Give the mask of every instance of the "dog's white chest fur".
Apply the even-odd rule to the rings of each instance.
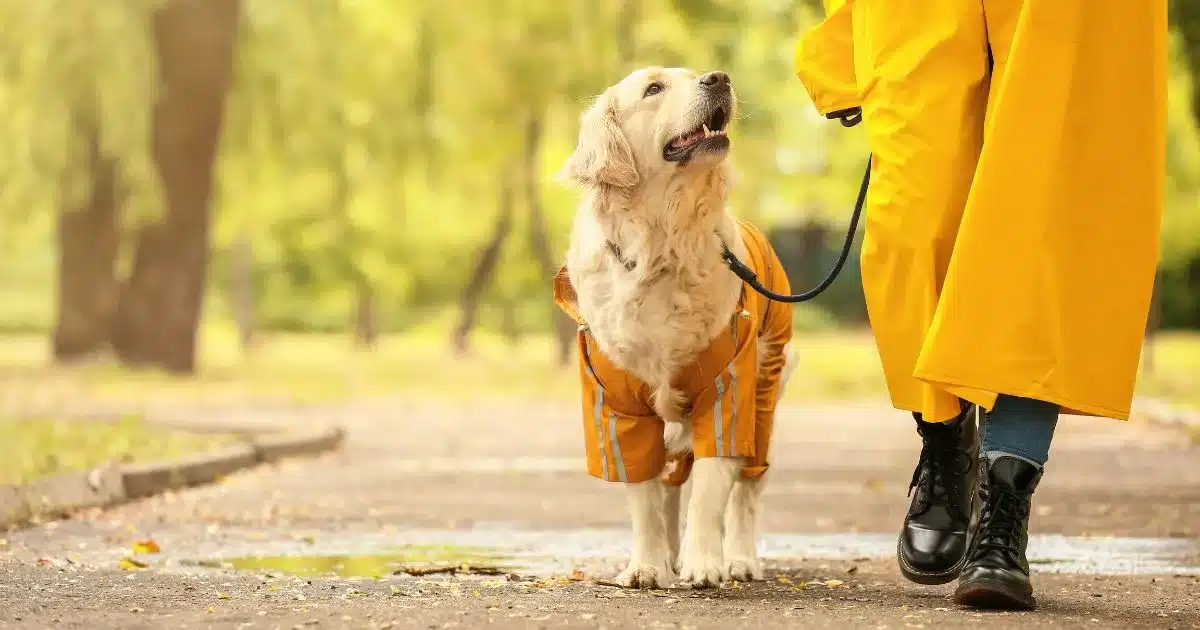
[[[590,212],[578,213],[567,263],[569,278],[579,299],[578,307],[601,351],[616,365],[650,386],[655,396],[651,402],[659,416],[670,423],[681,420],[683,400],[669,385],[675,376],[728,327],[740,295],[741,281],[721,263],[721,244],[724,237],[735,250],[743,248],[737,228],[725,213],[717,215],[720,224],[694,225],[668,233],[665,226],[633,221],[621,225],[620,233],[609,236]],[[620,239],[621,261],[606,246],[610,239]],[[623,261],[635,263],[629,269]]]

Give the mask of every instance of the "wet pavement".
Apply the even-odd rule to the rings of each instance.
[[[626,593],[596,584],[617,573],[630,545],[623,489],[583,475],[577,407],[543,402],[478,402],[455,405],[379,399],[313,413],[313,420],[339,419],[350,429],[343,453],[249,471],[214,484],[0,536],[0,628],[23,627],[303,627],[316,619],[320,627],[731,627],[749,623],[762,627],[1010,627],[1018,619],[961,611],[948,600],[949,587],[921,587],[903,582],[894,566],[895,531],[908,504],[905,494],[918,446],[910,420],[875,403],[781,409],[764,506],[761,551],[772,576],[768,582],[709,592]],[[1173,429],[1096,419],[1063,418],[1044,482],[1035,497],[1030,554],[1041,604],[1038,611],[1020,617],[1020,627],[1200,628],[1200,450]],[[161,552],[135,555],[133,545],[150,538]],[[413,576],[438,567],[457,567],[457,573]]]
[[[59,534],[62,561],[78,565],[118,566],[122,558],[130,557],[156,569],[189,572],[217,569],[308,576],[382,577],[410,568],[461,567],[501,574],[515,573],[523,577],[542,578],[583,570],[591,576],[611,571],[627,558],[632,546],[628,531],[622,529],[554,531],[507,529],[426,530],[406,529],[402,532],[355,532],[297,536],[291,532],[238,528],[211,534],[196,532],[162,532],[154,539],[162,551],[152,554],[133,554],[130,547],[106,545],[93,548],[86,543],[87,537],[65,531]],[[1200,576],[1200,541],[1183,539],[1084,537],[1035,534],[1030,541],[1029,558],[1034,572],[1097,575],[1171,575]],[[821,561],[888,560],[894,557],[896,536],[883,533],[769,534],[759,537],[760,557],[778,564],[801,564]]]

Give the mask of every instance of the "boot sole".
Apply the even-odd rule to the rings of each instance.
[[[906,560],[902,551],[903,537],[897,542],[897,558],[900,571],[905,579],[918,584],[932,586],[947,584],[957,579],[965,566],[967,558],[966,553],[950,568],[940,572],[930,572],[917,569],[911,566]]]
[[[1036,599],[1031,595],[1014,592],[1009,584],[985,580],[977,580],[967,584],[960,585],[955,591],[954,600],[957,604],[979,609],[1002,610],[1033,610],[1036,606]]]

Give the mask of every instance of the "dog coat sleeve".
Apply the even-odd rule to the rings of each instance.
[[[773,302],[754,291],[746,290],[744,299],[747,309],[757,321],[757,343],[762,345],[757,351],[757,355],[762,357],[755,388],[755,418],[753,459],[743,471],[744,477],[759,478],[767,470],[770,439],[772,434],[775,409],[782,391],[782,378],[787,359],[786,348],[792,337],[792,322],[793,308],[792,304]],[[768,290],[780,293],[790,293],[791,289],[785,270],[765,235],[751,223],[741,220],[740,225],[748,255],[748,263]]]

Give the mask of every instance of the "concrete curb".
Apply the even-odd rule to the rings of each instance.
[[[229,433],[251,433],[244,443],[188,456],[175,460],[122,465],[109,464],[89,471],[48,476],[23,485],[0,485],[0,530],[13,529],[38,521],[57,518],[76,510],[110,506],[162,493],[169,490],[215,482],[227,475],[265,463],[272,463],[286,458],[317,455],[339,449],[344,439],[344,431],[341,427],[332,426],[294,432],[276,432],[253,435],[259,429],[238,431],[235,427],[225,428]]]
[[[259,462],[268,463],[291,457],[311,456],[338,449],[344,438],[344,430],[340,427],[328,427],[320,429],[288,434],[270,435],[263,435],[253,441]]]
[[[132,499],[147,497],[167,490],[212,482],[237,471],[254,466],[258,463],[257,452],[251,444],[247,443],[189,455],[173,461],[153,462],[123,466],[121,470],[122,481],[125,498]]]

